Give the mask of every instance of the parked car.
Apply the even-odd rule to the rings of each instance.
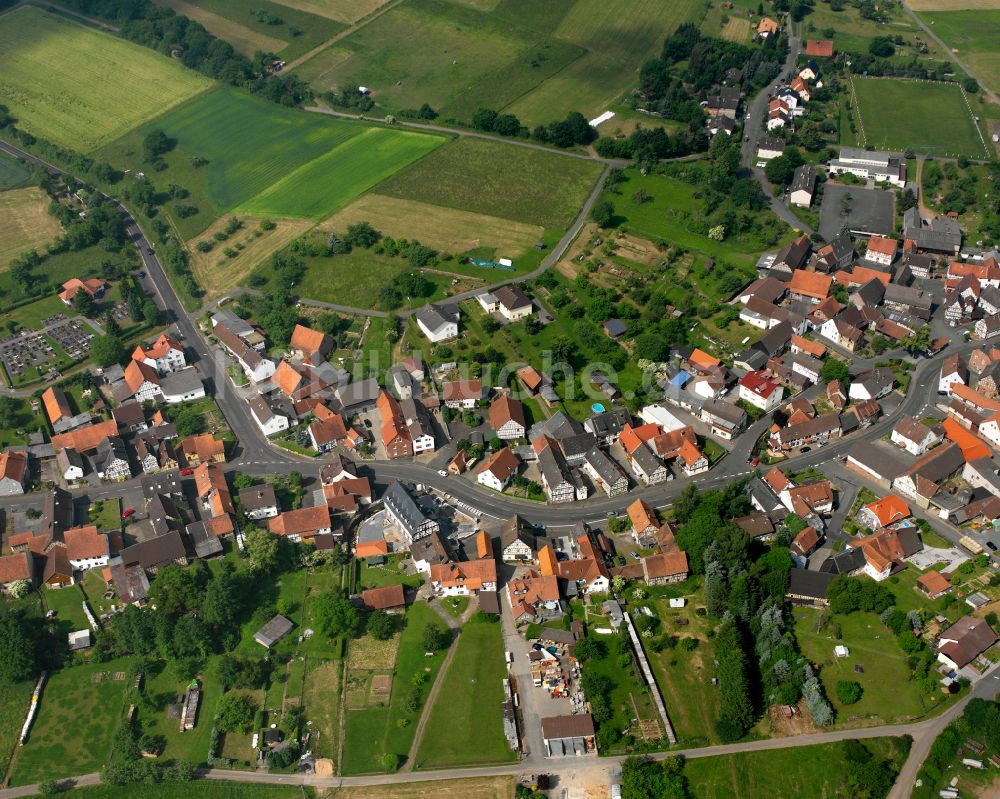
[[[633,559],[638,560],[640,559],[639,553],[636,551],[631,551],[629,554]]]
[[[997,550],[997,546],[991,541],[986,541],[986,546],[992,551],[996,552]]]
[[[185,467],[180,470],[180,476],[189,476],[193,474],[193,469],[189,467]]]
[[[132,508],[126,508],[121,515],[122,520],[126,520],[135,514],[135,510]]]
[[[617,557],[618,565],[622,566],[626,565],[626,560],[624,556],[620,555]]]
[[[444,470],[438,470],[437,472],[439,476],[443,477],[447,477],[448,476],[448,472]]]
[[[756,467],[758,466],[760,461],[759,457],[754,457],[750,462],[751,467]]]

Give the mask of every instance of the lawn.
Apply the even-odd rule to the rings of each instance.
[[[637,169],[625,169],[626,180],[619,185],[620,195],[605,190],[601,198],[611,201],[621,228],[653,241],[663,241],[716,258],[721,258],[738,265],[748,265],[754,263],[760,251],[776,242],[731,238],[721,241],[715,241],[690,227],[705,221],[697,185],[670,176],[654,174],[642,175]],[[770,221],[769,227],[781,238],[791,235],[789,229],[768,210],[761,214]],[[645,191],[647,198],[645,202],[636,202],[633,198],[639,191]]]
[[[110,786],[104,785],[92,787],[74,788],[72,795],[75,799],[189,799],[193,796],[203,799],[302,799],[307,796],[299,786],[262,785],[227,781],[199,780],[196,785],[184,783],[139,784],[120,786]]]
[[[924,716],[941,702],[941,694],[924,695],[916,683],[911,682],[905,655],[893,636],[881,623],[876,614],[856,613],[846,616],[836,615],[831,618],[841,628],[841,638],[835,639],[829,629],[817,630],[817,621],[821,615],[814,609],[795,607],[794,612],[796,638],[805,657],[820,666],[820,677],[827,696],[837,713],[838,724],[848,726],[863,726],[876,720],[886,723],[900,723]],[[836,694],[836,685],[839,680],[858,681],[864,690],[863,697],[855,704],[843,707]],[[847,646],[851,654],[845,658],[835,658],[833,650],[836,644]],[[863,673],[857,673],[854,668],[857,663],[863,667]]]
[[[696,799],[791,799],[831,797],[843,795],[844,772],[847,765],[841,744],[834,743],[750,753],[688,759],[683,769]],[[898,770],[905,758],[895,738],[864,739],[863,744],[877,757],[892,760]]]
[[[964,90],[956,84],[892,79],[853,77],[853,95],[862,123],[857,132],[866,144],[879,148],[902,151],[909,149],[918,154],[953,157],[960,155],[982,158],[987,151],[964,98]]]
[[[323,155],[367,129],[363,124],[282,107],[231,88],[221,87],[168,112],[129,135],[111,143],[101,151],[101,157],[122,168],[144,169],[142,138],[151,130],[163,130],[177,145],[163,157],[168,169],[160,174],[159,184],[174,183],[191,192],[185,203],[198,208],[199,212],[184,219],[173,214],[176,225],[186,239],[204,230],[221,213],[244,203],[290,175],[301,166]]]
[[[175,704],[183,694],[190,680],[178,677],[170,665],[157,661],[149,663],[144,673],[142,692],[145,700],[140,707],[138,719],[143,733],[162,736],[165,740],[164,756],[194,763],[204,763],[207,756],[213,717],[216,706],[223,693],[221,685],[215,675],[216,658],[211,658],[200,676],[202,690],[201,701],[194,729],[180,732],[177,718],[168,717],[168,706]]]
[[[194,17],[216,36],[232,44],[237,51],[252,58],[256,49],[275,53],[285,60],[292,60],[309,51],[344,30],[345,26],[327,17],[268,0],[254,0],[253,4],[241,0],[181,0],[188,9],[195,8],[198,15]],[[175,7],[174,0],[155,0],[160,4]],[[271,40],[271,46],[264,46],[265,40]],[[177,13],[187,13],[179,8]]]
[[[513,257],[527,251],[542,238],[545,229],[535,224],[515,221],[432,204],[369,193],[359,198],[320,225],[321,229],[343,233],[348,225],[361,221],[374,221],[381,232],[392,237],[418,241],[440,251],[461,253],[476,249],[494,250],[501,257]]]
[[[25,166],[12,156],[4,152],[0,152],[0,191],[16,188],[24,184],[30,176],[30,172]]]
[[[508,746],[503,730],[501,706],[504,699],[502,681],[506,675],[501,628],[498,623],[474,622],[465,625],[460,632],[454,657],[445,675],[439,698],[433,707],[414,763],[415,768],[443,768],[512,761],[516,760],[516,755]]]
[[[32,249],[42,250],[45,244],[52,240],[61,233],[61,226],[57,220],[47,212],[51,199],[38,187],[26,187],[0,192],[0,226],[5,232],[0,242],[0,269],[4,268],[16,257]]]
[[[120,498],[113,497],[103,500],[97,500],[88,507],[88,524],[96,525],[100,532],[116,531],[121,530],[122,526],[121,514],[122,510]]]
[[[662,633],[680,637],[696,637],[699,641],[698,647],[690,654],[677,649],[666,649],[658,653],[647,646],[646,653],[679,742],[685,745],[702,745],[719,741],[713,724],[718,716],[719,696],[717,687],[712,685],[714,648],[708,634],[711,625],[704,618],[695,613],[696,606],[705,600],[700,592],[694,596],[688,596],[686,607],[681,609],[669,609],[667,600],[660,598],[651,598],[644,601],[661,619]]]
[[[445,141],[442,137],[408,131],[379,128],[370,128],[360,135],[350,139],[321,156],[307,163],[242,205],[242,212],[251,214],[320,219],[329,215],[353,199],[403,168],[427,155]]]
[[[401,636],[390,697],[389,706],[372,705],[347,710],[341,771],[344,775],[385,771],[380,761],[383,753],[395,753],[400,763],[407,757],[421,712],[410,713],[404,707],[416,674],[425,674],[426,678],[420,690],[421,704],[425,701],[445,655],[442,650],[430,658],[426,658],[421,636],[427,624],[442,624],[436,612],[422,602],[417,602],[408,609],[406,616],[406,626]]]
[[[588,118],[596,117],[637,81],[639,69],[644,61],[658,55],[664,40],[677,26],[686,21],[699,22],[707,5],[701,0],[582,0],[574,3],[546,3],[553,7],[550,14],[558,14],[558,23],[553,31],[556,38],[584,48],[587,53],[503,110],[514,113],[529,127],[563,117],[570,111],[580,111]],[[496,13],[512,16],[524,9],[524,0],[505,0]]]
[[[283,248],[311,227],[311,222],[304,220],[278,219],[272,220],[274,227],[267,231],[260,227],[262,217],[239,217],[242,227],[232,235],[225,234],[223,229],[232,217],[227,216],[222,218],[189,243],[191,269],[206,295],[206,300],[211,300],[233,289],[257,266],[265,261],[275,252]],[[208,243],[212,249],[206,252],[199,251],[198,245],[203,242]],[[213,237],[220,233],[229,237],[221,243]]]
[[[902,35],[905,45],[897,45],[897,54],[909,56],[919,55],[911,43],[924,43],[924,37],[902,8],[896,5],[884,5],[878,9],[890,15],[890,22],[883,24],[862,17],[853,3],[833,11],[827,3],[816,3],[805,20],[806,29],[802,38],[825,38],[825,32],[827,28],[834,30],[833,41],[836,52],[849,51],[868,55],[870,42],[876,37]],[[935,58],[944,58],[939,48],[926,41],[930,48],[930,55]],[[926,54],[919,54],[925,59]]]
[[[973,3],[968,3],[965,10],[945,11],[921,11],[920,16],[948,46],[956,50],[958,56],[975,74],[986,85],[995,91],[1000,90],[1000,50],[996,47],[1000,37],[1000,9],[994,5],[990,8],[984,7],[973,10],[968,7]]]
[[[280,5],[309,12],[310,13],[346,23],[352,23],[365,17],[382,7],[389,0],[276,0]]]
[[[51,675],[43,691],[38,714],[27,744],[20,749],[10,781],[11,785],[26,785],[45,779],[56,779],[99,771],[109,755],[113,735],[124,713],[122,702],[132,664],[127,658],[103,663],[67,668]],[[120,672],[126,677],[122,680],[94,678],[112,676]]]
[[[21,727],[27,715],[35,683],[30,680],[17,683],[4,682],[0,690],[0,773],[6,774],[10,760],[18,743]]]
[[[41,418],[32,414],[29,403],[25,399],[12,398],[10,427],[0,427],[0,448],[5,448],[14,444],[27,444],[29,431],[47,426]]]
[[[333,760],[335,766],[339,750],[341,701],[343,688],[341,678],[343,670],[342,661],[326,661],[314,662],[310,661],[306,677],[303,698],[303,702],[309,720],[319,735],[312,750],[316,756]]]
[[[515,799],[515,776],[500,776],[468,779],[458,779],[431,781],[410,782],[360,787],[344,787],[337,789],[337,799],[427,799],[432,796],[436,799]]]
[[[360,590],[380,587],[388,585],[399,584],[413,588],[419,588],[423,583],[423,576],[414,573],[404,574],[401,568],[402,559],[397,555],[390,555],[382,566],[370,566],[363,560],[356,561],[359,569],[358,585]]]
[[[90,151],[210,86],[212,82],[155,51],[32,7],[22,7],[0,17],[0,51],[6,55],[0,82],[0,95],[21,126],[32,133],[78,150]]]
[[[80,585],[76,584],[63,588],[56,589],[44,587],[39,589],[44,601],[45,611],[53,611],[61,632],[66,632],[89,629],[89,623],[83,610],[84,595]]]
[[[534,150],[481,140],[459,139],[437,150],[380,186],[379,194],[434,204],[551,228],[565,229],[573,222],[602,170],[598,163]]]

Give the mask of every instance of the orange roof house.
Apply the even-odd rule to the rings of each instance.
[[[189,464],[193,466],[204,463],[220,463],[225,462],[225,445],[223,441],[215,439],[212,434],[201,434],[184,437],[181,442],[183,452]]]
[[[142,345],[137,345],[131,356],[134,361],[143,361],[147,359],[156,360],[164,358],[170,350],[175,350],[184,351],[180,343],[163,333],[154,342],[150,347],[144,349]]]
[[[8,479],[22,485],[24,484],[27,471],[28,457],[26,452],[6,450],[0,456],[0,480],[4,479]]]
[[[858,265],[851,272],[839,271],[834,275],[837,283],[851,287],[861,286],[873,279],[879,280],[886,287],[889,283],[892,276],[884,272]]]
[[[307,366],[296,366],[283,359],[279,364],[271,380],[287,396],[294,401],[303,400],[329,386],[321,379]]]
[[[898,248],[898,241],[893,238],[881,236],[873,236],[867,241],[866,250],[889,258],[894,258]]]
[[[493,558],[465,562],[451,562],[431,565],[430,572],[430,578],[432,585],[436,588],[455,591],[466,591],[495,590],[497,585],[497,565]]]
[[[659,528],[659,521],[653,508],[645,501],[641,499],[637,499],[627,507],[627,512],[636,535],[640,536],[649,535],[654,535]]]
[[[779,31],[780,27],[777,21],[766,16],[761,18],[756,29],[759,36],[766,37]]]
[[[793,351],[799,350],[808,354],[816,358],[823,358],[826,353],[826,348],[822,343],[815,342],[798,335],[792,335],[790,344]]]
[[[536,392],[543,382],[543,376],[533,367],[529,365],[520,369],[516,372],[518,378],[525,388],[532,392]]]
[[[619,440],[628,455],[632,455],[639,447],[654,439],[656,436],[660,435],[660,426],[654,423],[649,423],[636,427],[627,423],[624,427],[619,435]]]
[[[691,354],[688,359],[689,364],[695,367],[703,369],[708,369],[720,365],[721,361],[698,348],[696,348]]]
[[[919,576],[917,580],[917,587],[930,599],[936,599],[951,590],[951,586],[947,579],[938,571],[929,571],[924,574]]]
[[[795,270],[792,274],[788,287],[789,292],[814,299],[818,301],[824,300],[828,296],[833,280],[831,276],[821,273],[802,270]]]
[[[384,556],[388,555],[388,544],[384,538],[371,541],[358,541],[355,546],[355,556],[358,558],[364,558]]]
[[[399,584],[364,590],[361,596],[364,606],[370,610],[386,610],[405,606],[405,596],[403,586]]]
[[[983,458],[990,458],[990,452],[986,444],[975,435],[964,428],[952,418],[948,417],[944,420],[943,425],[947,438],[957,444],[961,450],[965,461],[969,462]]]
[[[131,360],[124,370],[124,379],[132,394],[137,393],[145,382],[159,385],[160,381],[157,371],[145,363],[139,361]]]
[[[815,57],[821,57],[825,58],[833,55],[834,48],[832,40],[807,40],[804,51],[806,56]]]
[[[58,296],[66,305],[70,305],[73,301],[77,293],[81,290],[92,297],[99,295],[104,291],[106,285],[104,281],[96,278],[91,278],[83,280],[76,278],[72,278],[63,284],[63,289]]]
[[[328,352],[332,349],[333,343],[330,337],[324,333],[299,324],[294,328],[290,341],[291,348],[301,351],[306,362],[311,364],[314,360],[322,362]]]
[[[50,387],[45,390],[41,396],[49,420],[54,426],[60,419],[72,416],[67,397],[64,391],[58,387]]]
[[[286,511],[268,520],[268,529],[274,534],[280,536],[288,536],[292,538],[310,539],[321,533],[330,529],[330,514],[328,505],[315,506]]]
[[[194,470],[194,477],[197,495],[202,503],[211,513],[212,518],[222,518],[235,513],[235,510],[225,476],[221,468],[216,464],[204,462]]]
[[[493,558],[493,552],[492,541],[488,533],[484,530],[480,530],[475,537],[475,541],[477,554],[477,558],[480,560]]]
[[[558,561],[553,548],[551,544],[547,543],[538,549],[538,560],[540,573],[545,576],[554,576],[558,574]]]
[[[52,445],[55,450],[70,448],[82,453],[95,449],[99,443],[109,436],[114,436],[118,434],[117,424],[113,419],[79,428],[70,432],[58,435],[52,437]]]
[[[895,495],[889,495],[864,506],[859,512],[859,519],[869,527],[873,529],[881,528],[910,516],[910,511],[906,503],[899,497]]]

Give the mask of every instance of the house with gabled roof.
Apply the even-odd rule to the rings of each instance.
[[[185,368],[186,362],[183,346],[174,339],[163,333],[148,347],[137,345],[131,356],[132,360],[144,363],[154,369],[161,376]]]
[[[326,505],[315,506],[286,511],[268,520],[268,528],[271,533],[282,537],[286,537],[292,541],[309,541],[320,535],[331,533],[330,508]]]
[[[518,456],[507,447],[503,447],[492,454],[480,467],[477,472],[477,480],[480,484],[497,491],[503,491],[517,472],[520,462]]]
[[[162,391],[159,375],[155,369],[143,362],[133,361],[129,362],[124,371],[124,380],[127,390],[123,397],[133,397],[136,401],[141,402],[152,400],[161,395]]]
[[[28,480],[28,454],[23,451],[5,450],[0,456],[0,496],[9,496],[23,494]]]
[[[457,337],[460,313],[457,305],[430,303],[417,310],[414,317],[421,332],[432,342],[436,343]]]
[[[326,357],[334,349],[334,342],[327,334],[300,324],[295,324],[290,341],[290,347],[299,352],[304,362],[314,367],[326,361]]]
[[[505,393],[501,393],[490,404],[488,412],[488,422],[500,439],[506,441],[525,438],[526,426],[524,409],[522,404]]]

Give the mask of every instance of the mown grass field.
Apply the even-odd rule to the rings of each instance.
[[[109,755],[112,738],[125,710],[121,701],[128,681],[104,680],[94,681],[93,676],[99,673],[129,672],[130,660],[122,659],[92,665],[67,668],[51,675],[43,691],[38,715],[26,745],[19,750],[10,785],[26,785],[46,779],[56,779],[99,771]]]
[[[303,790],[296,786],[261,785],[256,784],[205,780],[200,780],[195,784],[179,783],[140,784],[120,786],[109,786],[105,785],[74,789],[72,794],[75,799],[189,799],[193,796],[203,799],[303,799]]]
[[[386,4],[389,0],[276,0],[280,5],[314,14],[345,23],[352,23],[372,13]]]
[[[6,774],[9,763],[19,740],[21,727],[27,715],[35,682],[29,680],[18,683],[12,683],[4,682],[0,689],[0,772]]]
[[[336,791],[336,799],[512,799],[515,795],[515,777],[483,777],[472,779],[456,779],[340,788]]]
[[[211,86],[210,80],[149,49],[30,6],[22,7],[0,16],[0,50],[4,55],[4,65],[0,73],[0,96],[26,131],[86,153]]]
[[[27,180],[30,174],[27,168],[15,159],[4,152],[0,152],[0,191],[16,188],[23,185]]]
[[[197,19],[211,32],[220,38],[230,41],[226,33],[234,33],[247,43],[258,37],[277,40],[282,46],[278,48],[256,48],[277,53],[284,60],[294,59],[332,37],[344,29],[344,25],[330,18],[269,0],[255,0],[251,3],[243,0],[181,0],[187,4],[214,16],[213,24],[218,26],[217,31],[203,19]],[[174,0],[164,0],[162,4],[172,4]],[[253,56],[253,50],[247,54]]]
[[[437,150],[411,167],[399,173],[379,187],[379,194],[434,204],[551,228],[566,229],[574,220],[601,172],[601,166],[594,162],[481,140],[459,139]]]
[[[283,108],[232,89],[224,87],[196,98],[104,148],[100,156],[123,168],[143,169],[142,139],[150,130],[161,129],[176,142],[176,147],[164,157],[167,167],[161,178],[185,187],[192,195],[184,202],[199,208],[198,213],[185,219],[175,218],[175,223],[186,239],[204,231],[220,214],[248,200],[289,175],[304,164],[323,155],[368,128],[361,124]],[[198,167],[195,158],[204,159],[208,162]]]
[[[189,243],[191,269],[206,294],[206,299],[211,300],[234,288],[258,265],[310,228],[312,223],[306,220],[274,219],[274,229],[264,231],[260,227],[261,217],[238,217],[244,226],[222,243],[212,237],[224,228],[231,217],[224,216]],[[196,246],[203,241],[210,243],[213,248],[208,252],[200,252]],[[232,257],[226,254],[226,250],[237,253]]]
[[[258,51],[278,53],[286,46],[287,42],[280,38],[255,31],[240,23],[222,16],[185,0],[154,0],[159,5],[172,9],[177,13],[201,24],[213,35],[230,43],[237,52],[251,58]]]
[[[348,225],[361,221],[372,221],[383,234],[398,238],[415,239],[437,250],[458,253],[480,248],[494,249],[502,255],[522,253],[532,247],[542,236],[545,230],[541,226],[425,203],[370,193],[361,197],[322,223],[319,229],[343,232]]]
[[[902,151],[910,149],[919,154],[955,157],[959,155],[982,158],[986,155],[983,143],[963,97],[964,90],[959,85],[933,82],[854,77],[852,97],[856,98],[862,125],[858,129],[858,136],[863,132],[867,144],[883,149]]]
[[[0,238],[0,270],[5,269],[14,258],[32,249],[41,251],[45,244],[51,241],[61,233],[61,227],[58,221],[48,213],[49,197],[42,189],[34,186],[0,192],[0,229],[4,233]]]
[[[444,678],[444,682],[433,707],[415,759],[414,768],[440,768],[513,761],[517,755],[509,749],[503,731],[501,705],[504,698],[502,681],[506,674],[500,624],[471,622],[463,627],[455,644],[457,650]]]
[[[242,205],[240,211],[247,214],[319,219],[329,215],[351,200],[430,152],[445,142],[443,137],[409,131],[380,128],[370,128],[360,135],[350,139],[321,156],[307,163]]]
[[[690,759],[685,763],[684,771],[696,799],[801,799],[805,797],[824,799],[843,795],[844,772],[847,764],[841,744],[822,744],[811,746],[760,752]],[[891,760],[899,769],[904,759],[895,739],[889,738],[865,739],[864,744],[877,758]]]
[[[933,10],[921,11],[920,16],[945,43],[955,50],[959,58],[986,85],[995,91],[1000,90],[1000,50],[996,44],[1000,39],[1000,3],[992,2],[980,3],[973,0],[963,0],[963,7],[968,10],[946,10],[949,5],[935,2]]]
[[[809,661],[820,665],[820,677],[825,691],[837,714],[837,723],[856,726],[860,721],[880,719],[886,723],[902,722],[923,715],[943,699],[941,694],[923,695],[916,683],[909,680],[910,673],[904,653],[892,635],[880,622],[876,614],[856,613],[845,616],[835,616],[833,620],[841,626],[842,638],[835,641],[829,629],[816,630],[817,610],[806,608],[794,608],[795,634],[804,655]],[[857,703],[847,706],[841,704],[836,694],[836,685],[839,680],[858,681],[865,693]],[[833,649],[835,644],[847,646],[850,652],[849,658],[835,658]],[[859,674],[854,669],[855,664],[861,664],[865,672]]]
[[[428,623],[442,624],[435,612],[421,601],[409,607],[406,616],[406,626],[401,636],[388,706],[371,706],[347,711],[343,753],[342,774],[352,774],[385,771],[379,760],[384,753],[395,753],[401,763],[409,751],[420,713],[407,713],[404,704],[415,674],[424,673],[427,678],[421,690],[421,696],[426,699],[445,655],[443,651],[430,658],[425,657],[422,641],[423,630]],[[396,722],[400,719],[407,719],[405,726],[400,727]]]

